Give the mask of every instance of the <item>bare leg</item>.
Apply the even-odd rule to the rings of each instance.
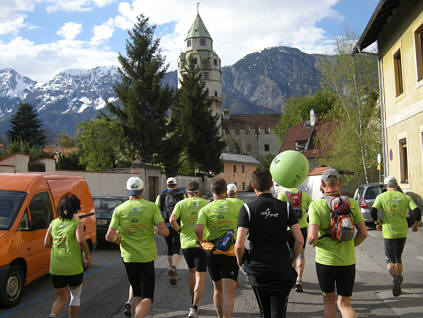
[[[170,255],[169,254],[168,259],[169,267],[172,266],[172,256]]]
[[[213,295],[213,300],[216,311],[218,318],[223,318],[222,301],[222,280],[218,280],[220,281],[213,281],[214,292]]]
[[[223,318],[229,318],[231,317],[234,305],[234,297],[235,291],[236,281],[235,281],[231,279],[222,279],[222,288],[223,292],[222,303]]]
[[[190,269],[189,268],[188,275],[188,283],[189,291],[194,305],[194,290],[196,283],[196,269],[194,268]]]
[[[171,257],[170,265],[176,267],[180,256],[179,254],[173,254]]]
[[[335,306],[336,298],[335,292],[331,293],[327,293],[329,294],[323,293],[324,317],[326,318],[335,318],[337,317],[336,310]]]
[[[69,306],[69,318],[75,318],[77,317],[77,313],[80,307],[81,306]]]
[[[151,306],[152,302],[150,298],[145,298],[141,299],[140,297],[133,297],[133,302],[135,310],[135,318],[144,318],[147,314]]]
[[[296,263],[296,267],[298,275],[298,280],[302,280],[302,278],[305,266],[305,259],[297,259]]]
[[[58,315],[62,310],[67,300],[67,288],[66,287],[62,288],[56,289],[56,298],[52,306],[51,313],[52,314]]]
[[[195,275],[195,286],[193,294],[194,295],[193,300],[193,305],[198,307],[200,303],[203,293],[205,284],[206,272],[196,272]]]
[[[355,318],[357,317],[356,314],[351,305],[351,297],[339,296],[338,297],[338,302],[337,300],[338,307],[341,313],[342,317],[343,318]]]
[[[390,263],[388,263],[387,266],[388,271],[391,276],[393,277],[398,274],[397,272],[397,268],[396,264]]]

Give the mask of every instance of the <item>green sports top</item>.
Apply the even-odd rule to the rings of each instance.
[[[386,191],[386,192],[379,194],[376,198],[372,207],[382,211],[382,229],[383,237],[388,239],[403,238],[407,237],[408,232],[407,215],[408,209],[413,210],[418,207],[417,206],[411,197],[400,192],[396,191]]]
[[[227,198],[227,200],[229,200],[236,204],[237,205],[239,210],[240,210],[242,206],[243,206],[245,202],[236,197],[234,198],[230,197],[232,198]]]
[[[121,231],[121,242],[120,247],[122,259],[126,262],[137,262],[144,263],[154,261],[157,257],[157,249],[154,237],[154,226],[164,221],[157,206],[153,203],[143,199],[137,200],[128,200],[117,207],[114,212],[109,227]]]
[[[195,231],[195,227],[200,209],[207,205],[209,202],[203,198],[195,197],[191,197],[180,201],[176,204],[172,214],[180,220],[181,224],[181,231],[180,235],[181,247],[184,249],[189,248],[193,248],[198,247],[196,240]]]
[[[81,221],[76,219],[68,220],[57,218],[51,222],[49,227],[52,238],[52,246],[50,256],[50,274],[70,276],[79,274],[83,272],[83,268],[81,256],[81,250],[76,237],[76,228]]]
[[[222,200],[217,200],[210,203],[201,209],[198,217],[197,224],[204,226],[207,231],[207,240],[210,241],[218,238],[224,235],[228,230],[233,229],[234,231],[234,238],[236,238],[237,226],[238,217],[239,211],[238,205],[227,199],[220,199]]]
[[[302,191],[301,204],[301,209],[303,213],[302,217],[298,222],[300,228],[306,228],[307,226],[307,211],[309,207],[312,202],[311,198],[306,192]],[[278,199],[285,202],[289,202],[289,200],[286,194],[286,192],[283,192],[279,194]],[[292,193],[297,193],[300,191],[296,188],[290,188],[286,191],[288,191]]]
[[[354,243],[354,239],[347,241],[336,241],[329,237],[324,237],[319,239],[316,248],[316,253],[315,258],[316,262],[323,265],[338,266],[347,266],[355,264],[356,260]],[[319,227],[318,236],[320,237],[326,234],[324,230],[329,228],[330,224],[330,211],[325,198],[320,198],[320,199],[313,201],[309,207],[309,223],[318,225]],[[356,201],[350,198],[349,199],[352,215],[352,221],[356,224],[364,220],[360,211],[360,209]]]

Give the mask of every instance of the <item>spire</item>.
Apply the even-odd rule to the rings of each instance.
[[[212,39],[200,16],[198,12],[198,9],[199,3],[197,3],[197,15],[187,35],[186,39],[193,38],[208,38],[212,40]]]

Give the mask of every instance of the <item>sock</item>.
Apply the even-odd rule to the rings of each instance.
[[[192,308],[196,311],[198,311],[198,306],[192,305]]]

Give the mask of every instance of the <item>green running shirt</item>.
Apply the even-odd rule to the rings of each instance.
[[[306,213],[308,209],[310,204],[312,203],[312,199],[311,198],[306,192],[302,191],[301,204],[301,209],[303,213],[302,219],[298,220],[298,221],[300,228],[306,228],[307,226],[307,213]],[[283,192],[279,194],[278,199],[285,202],[289,202],[289,200],[285,192]],[[297,193],[300,191],[296,188],[291,188],[286,191],[288,191],[292,193]]]
[[[76,238],[76,228],[81,221],[76,219],[66,220],[59,218],[55,218],[50,224],[50,231],[52,238],[52,246],[50,256],[50,274],[57,275],[73,276],[82,273],[83,269],[81,255],[81,250]]]

